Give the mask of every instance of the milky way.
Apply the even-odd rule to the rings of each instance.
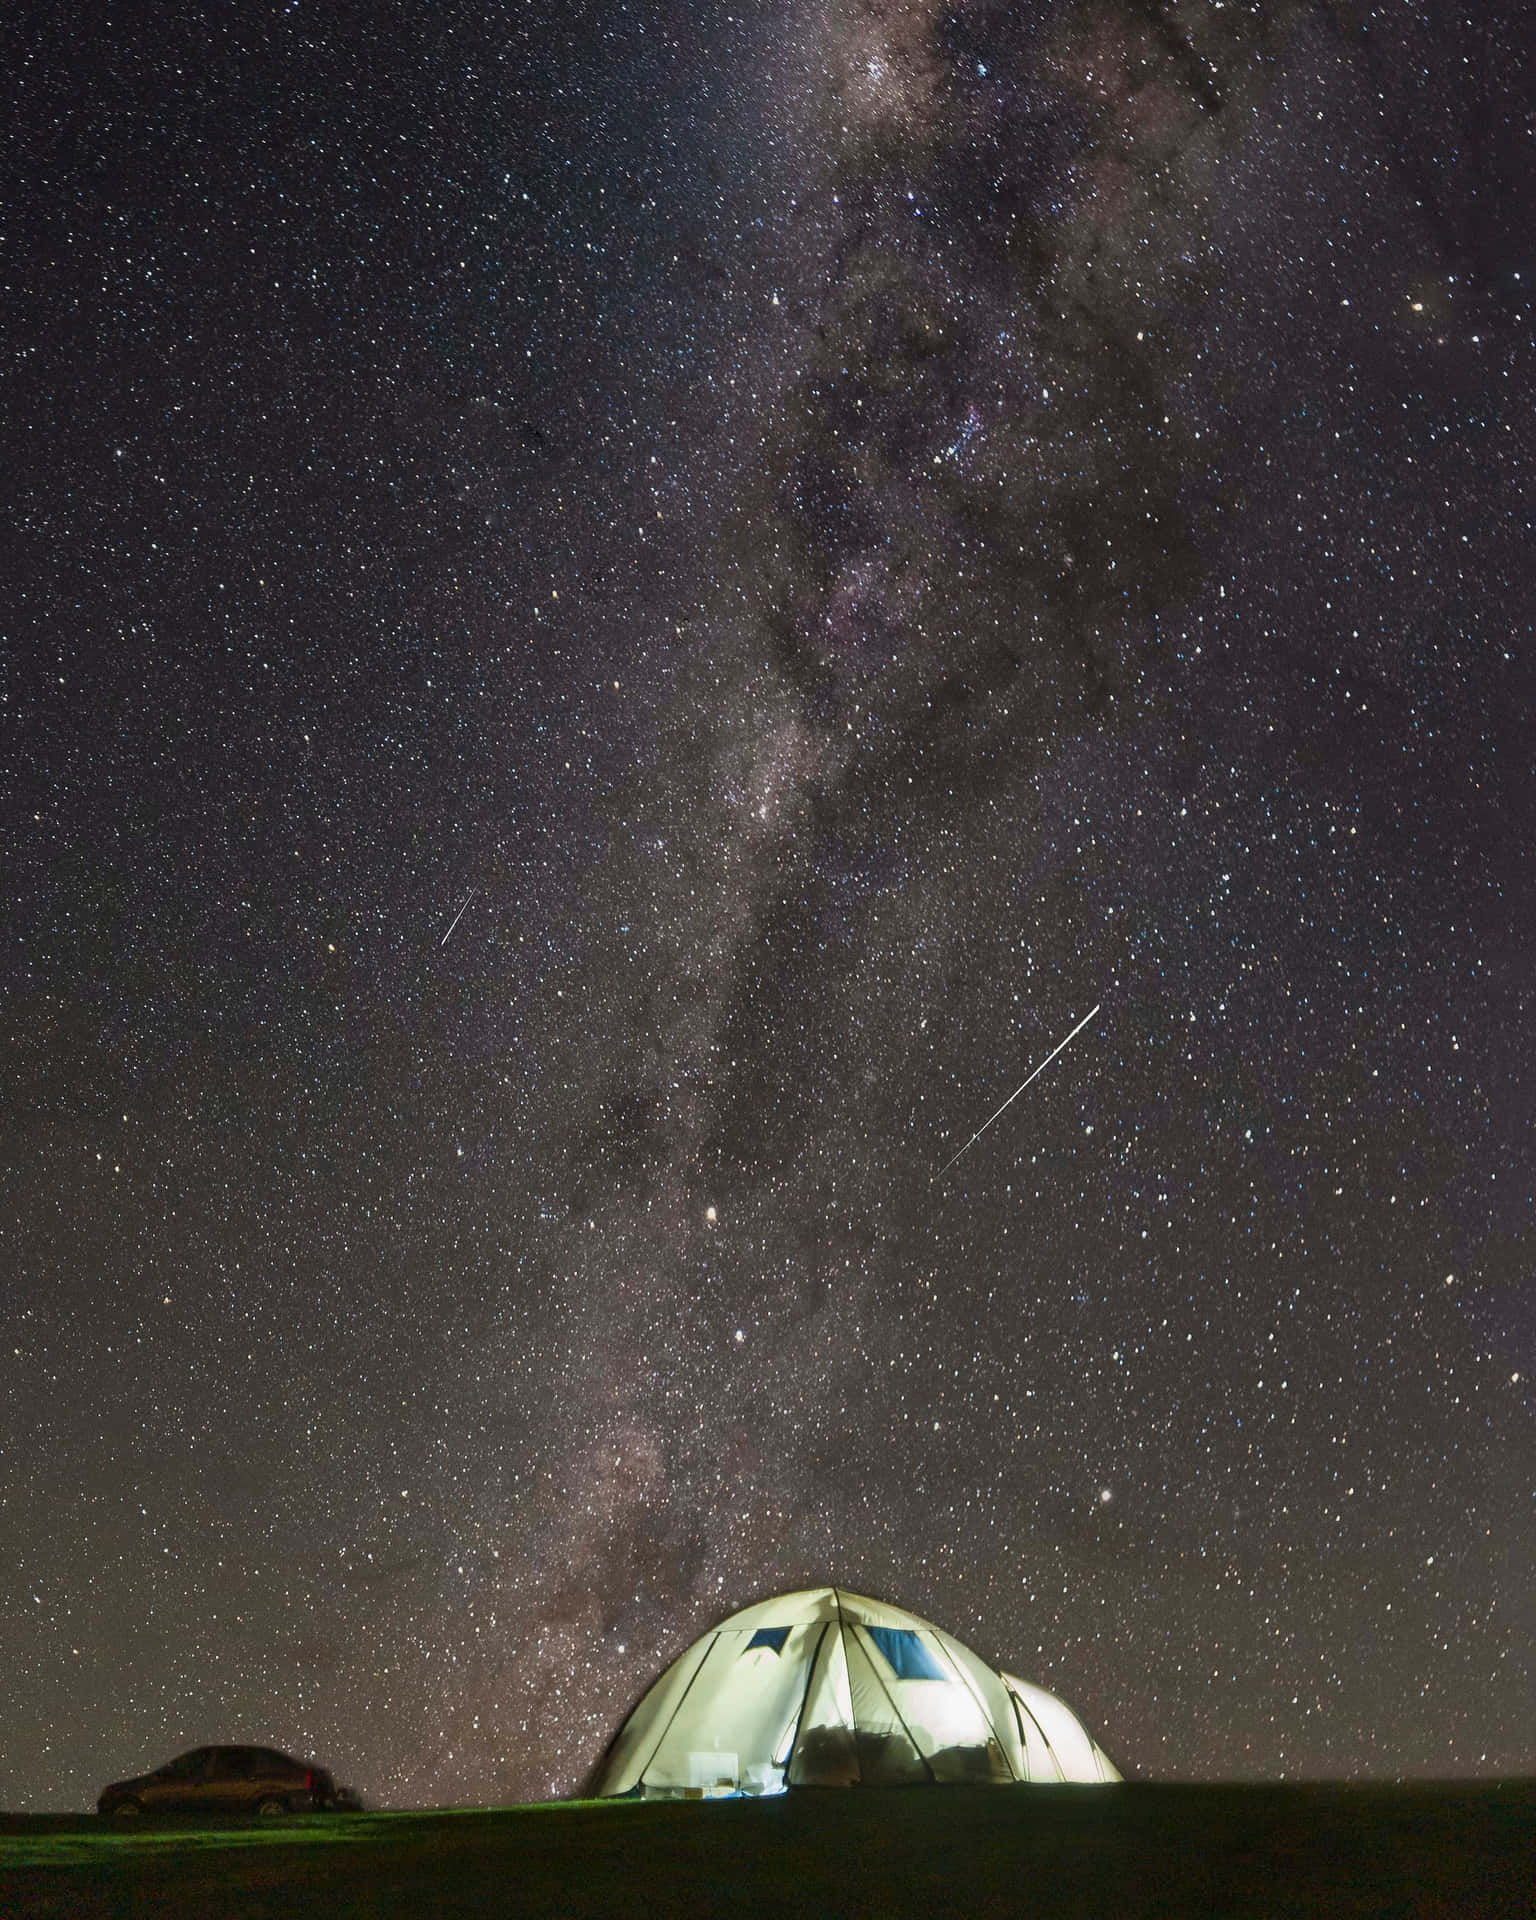
[[[0,1680],[6,1804],[64,1805],[182,1745],[243,1735],[316,1753],[384,1804],[571,1791],[656,1669],[715,1617],[768,1592],[831,1580],[905,1604],[1072,1700],[1128,1775],[1489,1774],[1530,1767],[1532,1524],[1528,794],[1530,345],[1514,18],[1464,25],[1350,6],[831,4],[740,21],[677,6],[232,30],[193,17],[151,54],[111,44],[86,79],[38,42],[12,392],[33,455],[15,524],[17,903],[9,966],[10,1402],[0,1492],[21,1554],[0,1578],[19,1653]],[[954,1166],[957,1149],[1096,1002],[1084,1030]]]

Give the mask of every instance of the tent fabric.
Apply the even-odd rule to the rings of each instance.
[[[666,1670],[625,1722],[597,1774],[597,1795],[701,1796],[779,1793],[789,1786],[877,1785],[1119,1778],[1068,1709],[1041,1689],[1005,1680],[951,1636],[915,1614],[828,1586],[785,1595],[746,1608],[707,1633]],[[1084,1752],[1097,1757],[1107,1771],[1081,1772]]]
[[[1123,1777],[1066,1704],[1037,1685],[1005,1672],[999,1674],[1014,1706],[1032,1781],[1095,1782],[1118,1782]]]

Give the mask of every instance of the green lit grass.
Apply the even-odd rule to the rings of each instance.
[[[122,1824],[107,1818],[74,1815],[0,1816],[0,1872],[23,1867],[103,1864],[153,1852],[190,1853],[273,1846],[402,1845],[421,1828],[442,1829],[449,1823],[471,1821],[498,1823],[521,1814],[548,1816],[586,1807],[619,1808],[635,1805],[631,1802],[569,1801],[491,1809],[457,1808],[401,1813],[307,1814],[268,1818],[229,1819],[206,1824],[190,1816],[143,1817]]]
[[[125,1829],[90,1817],[0,1818],[0,1914],[36,1920],[221,1920],[321,1914],[340,1920],[423,1920],[426,1916],[524,1915],[563,1920],[710,1915],[752,1920],[802,1915],[852,1920],[1039,1915],[1054,1920],[1388,1920],[1531,1920],[1536,1913],[1536,1781],[1489,1785],[1370,1787],[956,1788],[800,1793],[761,1803],[564,1803],[524,1808],[289,1818],[210,1825],[168,1820]]]

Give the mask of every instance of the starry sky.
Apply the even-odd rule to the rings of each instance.
[[[1492,1776],[1536,1767],[1532,879],[1533,124],[1527,12],[1406,0],[769,0],[731,12],[693,0],[81,5],[6,24],[4,320],[4,1090],[0,1160],[0,1806],[65,1808],[195,1742],[247,1738],[318,1756],[379,1806],[502,1801],[574,1791],[656,1670],[725,1611],[826,1579],[906,1605],[1071,1701],[1132,1777]],[[1094,1019],[954,1166],[944,1163],[1095,1004]]]

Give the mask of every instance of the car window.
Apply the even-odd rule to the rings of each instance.
[[[214,1771],[214,1778],[233,1780],[249,1779],[252,1774],[252,1753],[247,1749],[235,1747],[218,1749]]]
[[[180,1779],[192,1778],[200,1774],[211,1753],[211,1749],[204,1748],[187,1752],[177,1757],[158,1770],[162,1777]]]
[[[301,1770],[291,1758],[274,1750],[260,1750],[260,1757],[263,1771],[283,1776],[291,1775]]]

